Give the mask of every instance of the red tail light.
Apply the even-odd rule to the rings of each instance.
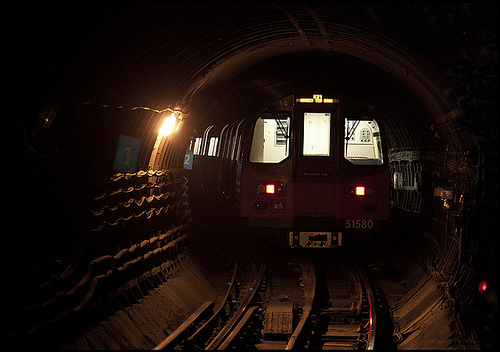
[[[261,183],[257,185],[256,190],[257,194],[264,194],[264,193],[272,195],[282,196],[286,196],[286,182],[282,181],[276,181],[278,182],[268,183]]]
[[[356,196],[370,196],[374,194],[374,189],[371,187],[359,186],[355,186],[349,190],[350,193]]]
[[[266,187],[266,193],[270,194],[274,194],[275,192],[275,185],[273,184],[267,184]]]

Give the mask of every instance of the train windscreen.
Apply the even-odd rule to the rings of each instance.
[[[379,126],[376,120],[368,120],[346,119],[345,124],[344,157],[353,164],[358,165],[379,165],[383,164],[383,156],[381,136]]]
[[[290,118],[263,118],[261,117],[256,120],[253,131],[252,141],[249,158],[250,162],[261,163],[279,163],[288,157],[289,153]]]
[[[304,131],[303,154],[305,156],[330,156],[330,135],[331,113],[326,113],[304,112]]]

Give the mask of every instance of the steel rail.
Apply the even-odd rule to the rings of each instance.
[[[301,267],[304,287],[305,300],[303,309],[303,313],[299,322],[296,327],[285,348],[285,350],[292,350],[299,337],[302,333],[304,329],[306,323],[309,318],[315,296],[316,284],[316,278],[314,264],[310,261],[298,263]]]
[[[239,321],[237,325],[231,332],[224,341],[218,348],[218,350],[224,350],[228,348],[236,337],[238,336],[247,323],[256,313],[260,307],[258,306],[253,306],[248,310],[247,310],[245,314],[241,320]]]
[[[190,328],[199,323],[199,322],[207,313],[213,309],[214,305],[214,301],[206,301],[183,323],[172,333],[155,347],[153,350],[162,350],[173,349],[185,336],[188,332]]]
[[[363,291],[365,292],[368,305],[369,315],[367,345],[366,350],[373,350],[375,346],[376,328],[377,324],[376,313],[376,303],[369,280],[365,273],[359,267],[354,269],[361,280],[363,287]]]
[[[261,284],[264,275],[266,264],[262,264],[260,269],[255,280],[254,280],[245,297],[241,303],[238,309],[230,320],[219,333],[211,342],[206,349],[209,350],[213,350],[219,348],[224,342],[235,328],[240,320],[249,308],[252,301]]]
[[[196,341],[212,326],[217,322],[229,300],[232,291],[236,283],[237,267],[237,263],[234,264],[233,275],[225,294],[224,298],[218,308],[204,324],[200,327],[190,336],[186,338],[191,328],[196,325],[207,315],[207,311],[213,308],[214,304],[213,302],[208,301],[204,303],[182,324],[166,338],[155,347],[154,350],[163,350],[172,349],[180,343],[184,339],[188,344],[192,344]]]

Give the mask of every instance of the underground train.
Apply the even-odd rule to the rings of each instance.
[[[277,243],[291,247],[324,248],[340,247],[352,240],[369,238],[373,232],[382,227],[389,217],[390,178],[384,127],[380,118],[364,103],[347,95],[306,93],[292,95],[293,104],[291,109],[263,111],[254,117],[238,121],[225,127],[218,136],[205,134],[205,150],[194,154],[216,157],[219,161],[217,179],[219,193],[224,195],[226,206],[234,206],[247,228],[263,233],[268,240],[275,236]]]

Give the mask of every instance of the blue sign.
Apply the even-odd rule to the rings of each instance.
[[[191,170],[192,170],[193,164],[193,151],[191,150],[187,150],[185,154],[184,161],[184,169]]]
[[[132,137],[123,135],[120,135],[115,157],[113,169],[118,172],[132,173],[136,172],[136,166],[138,158],[141,141],[139,138]]]

